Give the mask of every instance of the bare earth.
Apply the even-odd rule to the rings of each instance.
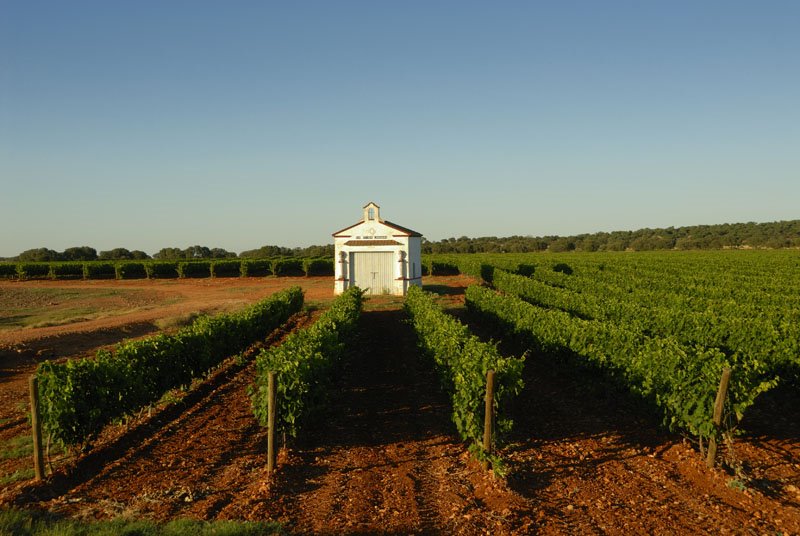
[[[0,504],[42,508],[84,518],[106,518],[121,515],[143,516],[161,520],[175,518],[278,520],[291,532],[322,534],[667,534],[800,534],[800,431],[797,393],[783,389],[766,397],[745,419],[751,433],[738,440],[734,452],[723,452],[740,466],[740,474],[706,469],[693,445],[681,437],[661,431],[651,414],[599,378],[532,356],[526,367],[526,388],[515,407],[516,429],[504,454],[508,460],[509,478],[497,479],[470,460],[449,419],[448,403],[428,362],[421,358],[397,300],[382,298],[370,300],[362,322],[359,344],[338,378],[341,388],[331,399],[328,414],[300,440],[281,452],[276,477],[265,475],[265,438],[252,416],[246,390],[252,380],[253,364],[230,361],[179,402],[124,426],[109,427],[94,447],[69,467],[59,468],[45,484],[17,483],[0,490]],[[41,359],[79,357],[127,337],[144,335],[197,311],[237,308],[294,283],[307,288],[307,302],[323,303],[333,296],[330,278],[259,279],[99,282],[142,291],[137,311],[59,326],[6,331],[0,334],[0,420],[0,440],[26,433],[27,378]],[[458,276],[426,278],[426,284],[445,294],[442,302],[462,316],[463,289],[472,280]],[[0,472],[8,473],[29,460],[0,460]],[[295,329],[314,320],[299,315],[286,329]],[[24,283],[24,285],[89,285],[83,282]],[[279,330],[264,344],[277,344],[287,330]],[[479,324],[471,326],[477,334],[490,337]],[[510,344],[502,343],[501,351],[516,352]]]

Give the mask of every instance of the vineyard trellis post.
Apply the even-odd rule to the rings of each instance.
[[[276,374],[273,370],[268,373],[268,439],[267,452],[268,458],[267,469],[270,474],[274,471],[275,461],[275,431],[276,409]]]
[[[708,452],[706,462],[707,467],[714,468],[717,446],[716,435],[720,428],[722,423],[722,417],[724,405],[732,372],[730,368],[726,367],[723,371],[715,401],[712,421],[714,425],[714,432],[709,439]]]
[[[488,456],[491,452],[492,436],[492,432],[494,420],[494,402],[495,380],[495,370],[488,370],[486,377],[485,416],[484,427],[483,445],[484,455]],[[488,458],[483,461],[482,465],[484,470],[488,470]]]
[[[39,407],[39,403],[38,380],[35,374],[30,377],[29,383],[30,389],[31,418],[33,441],[33,452],[34,468],[36,480],[44,480],[44,465],[42,439],[41,421]]]

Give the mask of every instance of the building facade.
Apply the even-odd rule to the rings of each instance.
[[[371,202],[364,206],[362,220],[333,234],[335,249],[335,295],[353,286],[357,286],[369,294],[405,295],[410,284],[421,286],[421,234],[383,219],[380,214],[380,206]]]

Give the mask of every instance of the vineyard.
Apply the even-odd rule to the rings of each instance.
[[[800,370],[800,256],[793,252],[744,252],[685,254],[670,254],[538,256],[526,255],[440,257],[429,260],[430,271],[457,270],[480,277],[496,291],[477,286],[467,290],[467,308],[483,320],[495,324],[506,333],[522,339],[540,354],[568,357],[592,364],[659,408],[665,425],[674,430],[684,430],[702,439],[719,433],[712,421],[715,388],[725,367],[734,372],[724,420],[732,430],[758,396],[782,382],[797,386]]]
[[[800,425],[796,415],[800,378],[800,256],[795,251],[433,255],[425,258],[425,291],[413,287],[406,298],[365,297],[355,288],[328,302],[304,306],[303,291],[289,278],[286,288],[237,311],[198,318],[186,326],[100,349],[93,355],[35,365],[43,436],[63,453],[43,483],[21,480],[0,492],[0,504],[99,519],[130,515],[163,521],[184,517],[278,522],[291,533],[587,533],[658,532],[717,533],[741,531],[794,533],[800,531]],[[104,269],[109,278],[172,278],[251,277],[242,260],[213,263],[123,263]],[[15,268],[13,285],[26,285],[25,278],[87,278],[89,262],[81,268]],[[274,434],[281,447],[274,473],[267,472],[267,437]],[[730,381],[721,402],[722,418],[715,421],[714,408],[723,371],[730,369]],[[721,445],[714,468],[706,467],[704,455],[709,442]],[[324,265],[294,267],[310,278]],[[484,443],[490,422],[491,447]]]

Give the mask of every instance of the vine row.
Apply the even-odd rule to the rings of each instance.
[[[452,405],[452,419],[462,439],[470,443],[470,449],[480,460],[488,456],[482,449],[481,442],[484,430],[486,375],[489,370],[494,370],[496,375],[495,407],[497,440],[502,440],[502,436],[511,430],[513,423],[504,410],[508,404],[523,388],[522,373],[524,357],[502,357],[495,345],[482,342],[455,318],[443,312],[433,299],[433,295],[415,287],[410,287],[404,305],[418,338],[420,349],[433,360],[445,390],[449,393]]]
[[[277,410],[276,431],[285,433],[293,437],[324,408],[331,388],[331,373],[342,357],[353,337],[360,317],[363,300],[363,291],[354,286],[336,298],[330,308],[310,327],[291,334],[282,345],[262,350],[256,358],[256,375],[255,384],[251,390],[251,396],[254,414],[263,427],[268,425],[268,372],[275,372],[277,381]]]
[[[291,287],[238,312],[200,317],[189,326],[171,335],[162,334],[135,341],[119,343],[113,351],[100,350],[95,357],[72,360],[63,363],[45,362],[40,364],[36,373],[38,378],[41,417],[44,432],[51,435],[53,440],[63,445],[76,445],[91,439],[107,424],[157,401],[169,390],[186,384],[229,356],[238,353],[282,324],[303,306],[303,293],[300,287]]]

